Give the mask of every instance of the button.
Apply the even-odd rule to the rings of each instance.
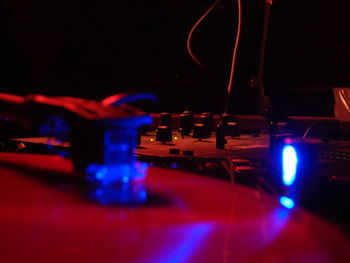
[[[180,154],[180,149],[176,148],[171,148],[173,149],[169,149],[169,153],[172,154],[176,155]]]

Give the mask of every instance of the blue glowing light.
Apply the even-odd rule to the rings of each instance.
[[[283,166],[283,183],[288,186],[292,185],[294,183],[296,175],[298,160],[297,154],[295,148],[292,146],[288,145],[284,147],[283,152],[283,158],[282,162]]]
[[[101,172],[97,172],[96,175],[96,179],[100,180],[101,179],[103,178],[104,174]]]
[[[293,208],[295,204],[293,200],[287,197],[283,196],[280,199],[280,204],[289,209],[292,209]]]
[[[148,167],[147,163],[137,162],[132,163],[134,164],[127,164],[129,163],[112,165],[90,164],[86,169],[87,181],[100,186],[106,186],[115,184],[124,183],[124,184],[139,181],[143,181],[145,178],[147,173]]]
[[[173,163],[169,166],[173,169],[175,169],[179,168],[177,163]]]
[[[88,193],[90,199],[103,205],[139,205],[143,204],[147,202],[147,192],[145,186],[141,183],[135,183],[133,184],[126,184],[110,186],[105,186],[97,188],[92,188]]]
[[[38,132],[40,136],[43,136],[48,137],[46,136],[52,137],[52,136],[63,141],[67,141],[69,137],[69,128],[68,121],[60,117],[56,116],[51,116],[46,119],[43,122],[38,128]]]

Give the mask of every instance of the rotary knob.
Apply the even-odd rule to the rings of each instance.
[[[167,112],[164,112],[160,114],[160,126],[167,126],[171,128],[172,126],[172,114]]]
[[[235,118],[232,114],[226,113],[222,115],[222,122],[225,126],[227,123],[233,122],[236,122]]]
[[[225,126],[225,135],[229,136],[234,137],[240,136],[240,130],[238,124],[235,122],[228,122]]]
[[[156,130],[156,141],[159,141],[163,143],[171,142],[172,140],[172,135],[171,128],[168,126],[164,126],[160,125],[162,126],[158,126]]]
[[[190,111],[184,111],[180,116],[180,125],[181,133],[184,135],[190,135],[188,134],[192,131],[194,124],[194,117],[192,112]]]
[[[213,128],[213,114],[208,112],[204,112],[200,117],[200,123],[204,124],[204,125],[206,129],[206,134],[207,138],[211,136]]]
[[[205,124],[201,123],[196,123],[195,125],[194,123],[193,137],[202,140],[200,139],[204,139],[210,137],[209,135],[208,137],[208,130]]]

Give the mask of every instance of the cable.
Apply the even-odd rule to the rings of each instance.
[[[323,125],[328,125],[325,127],[329,127],[330,124],[330,122],[325,120],[320,120],[312,123],[305,132],[302,137],[303,139],[307,139],[310,135],[311,131],[322,124]],[[330,126],[333,130],[333,133],[329,133],[330,132],[329,129],[327,134],[327,130],[325,134],[321,134],[321,135],[316,133],[317,137],[320,138],[338,138],[339,134],[339,131],[337,131],[337,128],[333,126],[334,127]],[[324,130],[323,132],[325,132]]]
[[[194,32],[202,21],[204,20],[221,1],[222,0],[216,0],[210,7],[200,18],[194,25],[191,29],[189,34],[187,38],[187,50],[189,54],[192,59],[198,66],[211,75],[213,75],[213,73],[195,56],[192,50],[191,44],[192,38]]]
[[[312,123],[305,132],[302,137],[304,139],[306,139],[308,136],[311,130],[321,122],[317,121],[313,123]]]
[[[220,160],[221,165],[222,165],[228,174],[229,176],[230,182],[233,184],[231,185],[235,185],[234,176],[233,178],[234,169],[232,163],[231,158],[226,158],[228,159],[224,159]]]
[[[227,88],[227,95],[225,104],[224,109],[224,113],[227,113],[228,108],[230,99],[231,91],[232,91],[233,81],[235,73],[235,68],[237,57],[237,52],[240,39],[241,35],[242,15],[241,0],[237,0],[238,12],[238,24],[236,37],[233,54],[231,68],[229,82]]]
[[[227,94],[223,109],[223,113],[227,113],[228,108],[230,99],[235,71],[235,67],[237,58],[237,52],[241,34],[242,15],[241,0],[237,0],[238,12],[238,25],[233,54],[231,66],[229,82],[227,88]],[[199,25],[220,2],[222,0],[216,0],[210,7],[195,24],[191,29],[187,39],[187,50],[190,56],[195,63],[201,68],[208,73],[213,76],[214,74],[201,62],[199,60],[194,54],[191,47],[191,42],[193,34]]]

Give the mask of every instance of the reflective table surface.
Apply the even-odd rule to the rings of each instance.
[[[279,204],[279,200],[254,190],[228,182],[171,169],[149,168],[143,193],[146,203],[137,205],[104,205],[97,202],[86,187],[81,176],[73,174],[71,161],[57,156],[0,153],[0,234],[0,263],[15,262],[105,262],[224,262],[269,262],[350,262],[350,247],[349,242],[336,226],[322,220],[298,208],[288,209]]]

